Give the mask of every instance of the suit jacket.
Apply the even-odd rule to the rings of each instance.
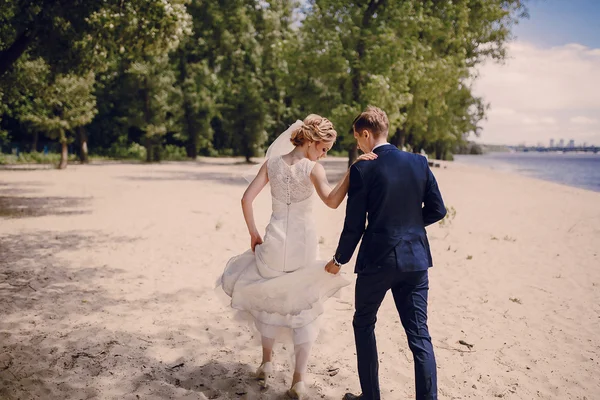
[[[427,159],[419,155],[402,151],[391,145],[384,145],[373,150],[379,157],[375,160],[355,163],[350,169],[350,182],[344,228],[335,255],[338,262],[345,264],[350,260],[361,238],[362,240],[355,269],[356,273],[368,272],[383,267],[396,267],[403,272],[427,270],[433,264],[425,227],[442,219],[447,213],[435,178],[427,163]]]

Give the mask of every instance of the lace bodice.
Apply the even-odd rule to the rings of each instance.
[[[269,179],[271,186],[272,197],[277,200],[288,205],[301,202],[311,197],[314,192],[314,187],[311,181],[310,175],[315,164],[316,163],[305,158],[293,165],[288,165],[280,156],[267,160],[267,167]]]

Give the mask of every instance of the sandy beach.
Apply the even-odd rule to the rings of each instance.
[[[0,170],[0,400],[52,399],[283,399],[291,381],[291,346],[282,343],[275,348],[276,378],[269,390],[262,393],[251,375],[261,359],[255,331],[236,320],[214,284],[228,259],[248,249],[249,241],[239,202],[247,183],[239,176],[248,167],[235,159],[201,159],[195,163],[72,165],[66,170]],[[435,266],[430,271],[429,326],[437,356],[440,399],[600,399],[600,193],[471,166],[445,163],[434,171],[452,218],[428,228]],[[347,390],[359,392],[352,327],[353,286],[328,302],[322,330],[309,364],[310,399],[340,399]],[[382,305],[377,326],[382,394],[385,400],[414,399],[413,362],[390,294]],[[315,208],[323,259],[333,254],[344,217],[344,206],[332,211],[321,204]],[[264,191],[255,203],[258,225],[264,229],[270,214],[270,195]],[[338,179],[345,168],[345,159],[328,158],[324,163],[331,181]],[[353,262],[343,268],[353,281]]]

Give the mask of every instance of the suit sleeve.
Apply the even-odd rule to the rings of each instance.
[[[366,219],[367,215],[367,191],[360,171],[354,164],[350,171],[348,196],[345,221],[344,226],[335,255],[336,260],[342,264],[346,264],[351,258],[365,230]]]
[[[422,213],[424,225],[427,226],[439,221],[445,217],[446,213],[446,209],[436,180],[428,164],[426,158],[424,161],[427,169],[427,179],[426,188],[423,201],[424,205],[422,209]]]

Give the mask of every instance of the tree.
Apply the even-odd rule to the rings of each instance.
[[[485,107],[482,100],[472,96],[470,86],[476,77],[475,67],[485,59],[502,60],[505,55],[505,44],[510,38],[510,28],[527,13],[522,0],[466,0],[449,2],[412,0],[397,1],[373,0],[362,2],[335,0],[313,0],[308,3],[302,28],[301,69],[304,73],[300,86],[296,87],[299,99],[309,108],[319,104],[326,114],[331,116],[350,152],[350,162],[356,156],[350,135],[344,135],[354,116],[370,103],[381,106],[388,114],[392,128],[392,142],[398,145],[409,144],[415,151],[423,147],[442,156],[451,148],[450,144],[463,140],[465,135],[478,132],[478,123],[484,116]]]
[[[257,34],[257,39],[261,47],[261,73],[259,77],[262,83],[262,96],[264,100],[265,114],[265,123],[264,128],[267,134],[268,143],[272,142],[279,134],[285,130],[297,119],[302,116],[292,108],[292,94],[290,87],[297,78],[295,67],[297,54],[289,53],[298,46],[299,37],[292,27],[296,22],[294,18],[294,2],[289,0],[269,0],[267,4],[254,12],[254,23]]]
[[[142,141],[145,148],[148,162],[161,160],[161,151],[162,139],[169,129],[173,127],[175,121],[173,115],[181,97],[181,93],[175,86],[175,75],[169,63],[168,55],[148,58],[144,61],[134,62],[127,71],[126,86],[130,94],[127,111],[129,125],[142,133]]]
[[[217,121],[213,121],[213,125],[220,126],[220,130],[215,132],[215,141],[239,154],[244,155],[248,161],[254,155],[265,140],[265,104],[262,62],[263,50],[255,27],[256,13],[263,12],[262,6],[255,0],[231,0],[222,4],[220,8],[213,8],[214,29],[213,33],[217,43],[215,68],[220,84],[220,98],[216,112]]]
[[[86,159],[85,146],[89,132],[91,148],[106,154],[125,154],[130,147],[140,156],[138,142],[145,143],[147,160],[159,160],[163,142],[184,144],[188,156],[219,154],[244,155],[248,160],[296,119],[314,112],[331,118],[340,136],[334,150],[348,150],[351,161],[357,152],[350,129],[353,118],[370,103],[386,109],[391,125],[390,139],[393,144],[416,151],[423,149],[438,158],[446,158],[472,135],[478,135],[487,107],[485,100],[474,95],[472,89],[481,61],[504,59],[512,26],[527,13],[522,0],[371,0],[363,1],[341,0],[223,0],[216,2],[201,0],[112,0],[0,1],[0,73],[0,89],[5,105],[0,112],[2,128],[8,131],[8,140],[35,141],[39,125],[18,116],[44,114],[37,87],[54,85],[58,76],[86,76],[92,70],[96,77],[95,90],[98,112],[90,125],[76,130],[82,160]],[[31,61],[43,62],[44,74],[25,77],[22,66]]]
[[[309,109],[320,103],[324,115],[330,115],[341,137],[340,141],[349,152],[350,162],[357,156],[357,150],[351,135],[345,133],[350,132],[352,119],[367,105],[373,102],[370,96],[377,92],[376,87],[390,89],[390,76],[386,74],[400,58],[401,52],[382,53],[381,47],[388,47],[389,41],[381,16],[389,6],[386,1],[371,0],[367,2],[334,0],[318,0],[309,2],[302,28],[302,44],[299,53],[302,57],[300,69],[304,74],[299,92],[305,94],[299,96]],[[385,57],[379,59],[374,58],[375,53]]]
[[[259,147],[265,141],[266,137],[264,128],[265,120],[264,100],[260,95],[260,81],[252,74],[247,74],[251,76],[243,76],[236,80],[232,86],[232,90],[228,90],[225,97],[226,103],[222,107],[222,113],[224,117],[225,124],[228,130],[235,133],[232,137],[232,147],[246,158],[246,162],[250,162],[250,158],[256,155]]]
[[[12,120],[13,126],[18,125],[27,135],[31,135],[31,146],[32,151],[36,151],[37,147],[38,137],[40,132],[31,125],[23,121],[20,116],[33,112],[37,104],[35,100],[38,94],[46,90],[49,83],[50,77],[48,66],[41,58],[36,60],[28,60],[20,62],[10,73],[0,78],[0,87],[4,87],[3,93],[2,106],[0,112],[7,122]]]
[[[187,6],[187,11],[191,18],[192,24],[192,34],[181,41],[180,46],[171,58],[174,67],[177,84],[182,94],[181,112],[179,116],[181,136],[186,143],[186,152],[189,157],[196,158],[199,151],[208,156],[212,150],[212,131],[210,123],[211,119],[215,114],[220,92],[219,81],[217,76],[219,53],[218,33],[221,28],[219,24],[222,11],[219,3],[197,0],[192,0]]]
[[[0,4],[0,75],[4,74],[26,51],[34,58],[40,56],[53,68],[62,72],[85,71],[97,68],[116,55],[127,53],[133,55],[145,54],[150,55],[161,54],[166,49],[177,47],[179,40],[190,32],[190,19],[185,10],[185,0],[58,0],[51,1],[39,0],[18,0],[14,1],[2,0]]]
[[[185,8],[186,0],[134,0],[125,2],[121,0],[29,1],[0,1],[0,88],[12,92],[15,86],[23,87],[20,75],[13,73],[21,61],[42,58],[49,67],[49,72],[53,77],[57,74],[73,74],[84,76],[93,71],[103,78],[103,84],[115,81],[115,75],[123,77],[133,61],[164,54],[176,48],[181,40],[191,33],[191,22]],[[78,141],[81,147],[80,156],[84,162],[87,158],[87,132],[78,128]],[[11,102],[27,105],[35,99],[28,93],[22,93],[21,99],[9,96]],[[120,124],[118,120],[96,122],[109,127],[122,126],[122,115]],[[92,129],[96,134],[96,140],[102,143],[102,136],[111,130]],[[110,114],[110,105],[101,104],[102,116]],[[33,124],[27,123],[28,130],[33,130]],[[19,132],[12,131],[11,135],[20,136]],[[9,109],[4,115],[16,113]],[[104,85],[99,85],[105,95]]]
[[[216,86],[214,77],[204,60],[194,61],[189,58],[193,51],[186,51],[186,47],[191,46],[191,39],[184,48],[180,48],[173,59],[176,70],[176,83],[182,95],[181,100],[181,107],[179,115],[181,136],[186,143],[186,154],[193,159],[197,157],[200,150],[207,154],[212,147],[212,134],[210,126],[210,118],[214,112],[215,102],[214,96],[215,92],[210,89]]]
[[[57,140],[61,143],[61,158],[58,168],[63,169],[67,167],[68,155],[68,144],[74,140],[73,136],[78,129],[88,124],[93,118],[96,113],[96,99],[93,93],[93,88],[95,80],[94,74],[90,72],[84,76],[79,76],[72,74],[58,75],[53,78],[49,72],[49,68],[42,59],[23,62],[23,72],[30,77],[29,82],[34,82],[40,91],[27,108],[22,110],[18,117],[20,121],[31,126],[34,130],[45,133],[48,137]]]
[[[0,152],[2,148],[8,141],[8,133],[6,130],[2,129],[2,115],[6,113],[7,109],[6,104],[4,100],[4,94],[2,90],[0,88]]]
[[[463,142],[471,133],[478,136],[480,129],[479,122],[484,119],[486,106],[483,99],[473,96],[471,88],[473,82],[477,77],[476,66],[487,59],[501,61],[506,55],[505,45],[510,39],[510,29],[520,18],[528,16],[522,1],[490,1],[470,0],[458,2],[423,2],[417,14],[419,23],[416,32],[420,44],[428,46],[416,46],[420,68],[414,68],[409,81],[410,91],[413,96],[411,104],[401,111],[406,112],[406,123],[397,128],[395,142],[404,144],[405,138],[409,145],[416,151],[424,149],[438,158],[447,158],[449,153],[454,146]]]

